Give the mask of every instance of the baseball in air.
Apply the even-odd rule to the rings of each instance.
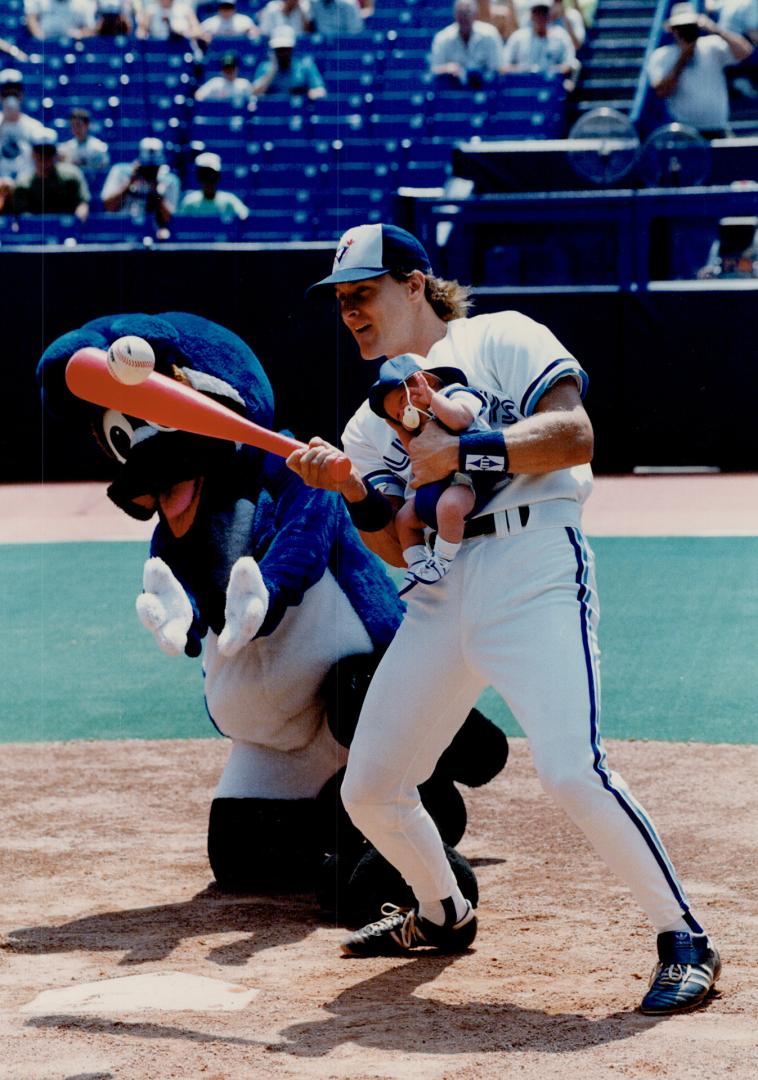
[[[124,336],[114,341],[107,350],[107,366],[112,377],[122,384],[131,385],[139,384],[148,378],[155,366],[155,355],[149,342],[142,338],[135,336]]]

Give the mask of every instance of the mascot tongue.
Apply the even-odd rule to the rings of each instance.
[[[187,512],[199,490],[200,482],[196,479],[179,481],[169,489],[159,494],[159,501],[161,509],[166,519],[170,521],[179,517]]]

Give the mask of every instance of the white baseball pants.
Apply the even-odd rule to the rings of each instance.
[[[609,770],[599,733],[600,697],[599,658],[596,631],[599,615],[591,552],[578,526],[578,512],[562,512],[562,526],[550,522],[562,508],[555,503],[533,507],[527,528],[499,526],[500,535],[466,541],[446,577],[432,585],[417,585],[406,596],[408,613],[372,681],[350,751],[341,797],[354,823],[401,873],[420,902],[430,902],[449,896],[456,884],[435,825],[419,801],[417,786],[427,779],[485,685],[492,685],[505,699],[527,736],[541,784],[583,832],[606,863],[628,887],[659,932],[682,916],[697,930],[683,890],[649,816],[631,794],[620,775]]]

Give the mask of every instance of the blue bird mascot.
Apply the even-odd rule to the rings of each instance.
[[[190,386],[259,425],[271,427],[274,411],[273,391],[258,358],[240,338],[222,326],[192,314],[171,312],[158,315],[122,314],[95,319],[55,340],[42,355],[37,374],[45,408],[69,425],[88,427],[115,464],[108,495],[126,514],[145,521],[158,514],[136,611],[164,653],[203,656],[205,706],[214,725],[230,742],[230,753],[211,803],[208,832],[208,860],[221,889],[246,893],[315,892],[324,911],[355,926],[375,917],[382,902],[407,903],[410,895],[402,879],[351,824],[338,797],[350,742],[370,678],[402,618],[403,606],[382,564],[362,544],[338,495],[306,487],[281,459],[254,447],[163,428],[114,410],[85,403],[67,390],[64,377],[67,361],[80,347],[104,348],[125,335],[147,339],[155,353],[157,371]],[[466,827],[466,811],[455,781],[476,787],[492,779],[504,766],[508,748],[504,733],[474,709],[420,793],[447,843],[451,862],[465,894],[476,904],[477,884],[472,868],[455,849]]]

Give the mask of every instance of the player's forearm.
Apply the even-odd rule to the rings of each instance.
[[[593,458],[593,434],[590,422],[583,408],[569,411],[554,411],[539,413],[519,422],[504,432],[508,456],[508,471],[512,473],[540,474],[587,463]]]

